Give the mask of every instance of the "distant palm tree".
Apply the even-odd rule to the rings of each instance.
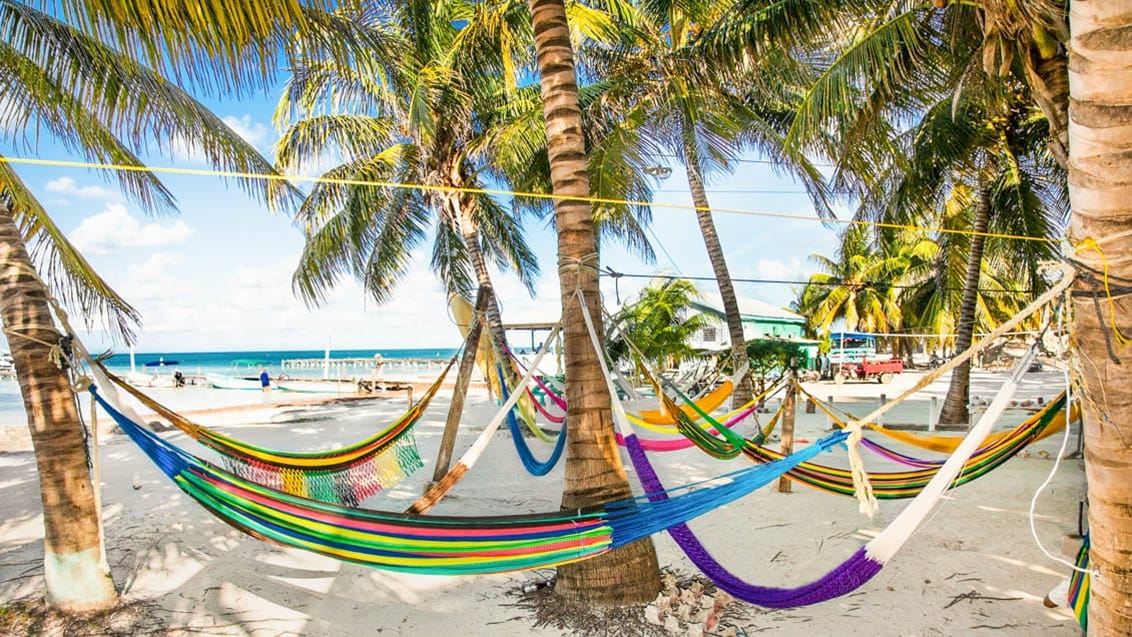
[[[564,334],[569,430],[563,508],[572,509],[632,495],[612,430],[611,398],[600,367],[599,352],[594,350],[576,294],[584,296],[592,322],[600,331],[602,323],[597,264],[597,237],[591,205],[582,199],[590,196],[587,159],[569,25],[563,0],[529,0],[544,108],[550,173],[555,199],[562,314]],[[654,599],[660,588],[659,563],[650,537],[591,559],[559,567],[555,591],[568,600],[604,605],[642,603]]]
[[[151,69],[158,68],[196,89],[215,92],[246,91],[249,86],[265,85],[277,55],[291,55],[290,36],[297,29],[335,29],[333,17],[291,0],[260,2],[252,12],[244,2],[217,1],[207,13],[194,3],[172,0],[146,2],[110,0],[23,3],[0,0],[0,29],[4,34],[0,68],[7,79],[3,115],[9,137],[34,149],[44,132],[90,161],[144,169],[138,153],[167,150],[175,140],[204,155],[215,168],[243,173],[271,173],[271,164],[180,87]],[[45,539],[44,571],[48,604],[69,613],[109,608],[118,598],[106,561],[87,445],[66,368],[54,365],[51,351],[58,346],[66,353],[71,335],[59,333],[49,305],[53,296],[92,321],[102,314],[116,333],[128,340],[138,314],[103,281],[67,240],[9,162],[0,164],[0,267],[5,294],[0,297],[0,313],[15,365],[28,418],[43,500]],[[124,192],[150,211],[174,209],[174,197],[151,172],[130,170],[115,173]],[[270,190],[278,201],[287,201],[283,182],[240,179],[236,183],[265,199]],[[350,45],[351,35],[342,27],[337,37],[322,40],[331,49]]]
[[[809,260],[821,270],[812,275],[802,291],[795,308],[807,318],[809,328],[816,334],[828,334],[835,321],[843,321],[846,330],[857,330],[883,334],[900,325],[901,317],[896,291],[890,284],[898,281],[900,265],[899,257],[875,245],[870,227],[854,225],[844,231],[836,260],[817,254],[811,255]]]
[[[488,166],[472,150],[484,127],[480,110],[488,97],[505,92],[515,83],[513,53],[524,48],[530,29],[516,3],[410,1],[358,8],[348,14],[357,25],[387,36],[378,41],[397,43],[346,66],[331,58],[296,66],[279,105],[277,121],[287,128],[277,148],[277,163],[286,170],[303,168],[319,157],[340,162],[321,175],[328,180],[316,184],[297,215],[309,238],[294,276],[294,289],[309,303],[319,303],[343,273],[356,276],[375,299],[385,303],[409,268],[411,252],[433,232],[432,265],[450,294],[469,294],[477,288],[488,292],[487,321],[498,352],[507,351],[502,319],[488,266],[489,260],[513,270],[530,290],[538,274],[537,261],[525,241],[515,213],[482,191]],[[407,187],[383,187],[360,184],[366,181],[393,182]]]
[[[696,288],[690,281],[679,279],[668,279],[651,284],[642,289],[637,299],[625,305],[611,320],[618,329],[612,336],[610,347],[611,353],[620,352],[619,360],[634,360],[633,350],[625,340],[629,340],[647,359],[643,362],[653,367],[662,367],[693,355],[695,351],[688,342],[706,325],[706,318],[694,309],[692,302],[700,296]]]

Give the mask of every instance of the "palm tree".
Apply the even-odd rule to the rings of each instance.
[[[853,225],[844,230],[836,261],[818,253],[809,257],[821,271],[811,275],[809,282],[802,290],[796,308],[807,318],[808,326],[815,334],[828,334],[834,321],[842,320],[847,330],[860,330],[875,333],[886,333],[900,326],[901,313],[896,303],[895,289],[887,285],[899,274],[894,271],[894,263],[885,246],[877,248],[871,238],[870,228],[862,225]]]
[[[477,288],[488,291],[487,320],[498,352],[507,351],[501,315],[487,261],[511,268],[531,290],[538,273],[537,261],[525,242],[516,217],[490,195],[467,191],[483,189],[485,164],[471,152],[483,125],[478,110],[484,96],[503,92],[516,80],[504,72],[514,66],[509,56],[524,38],[523,16],[508,3],[447,2],[435,3],[418,0],[363,7],[348,14],[357,25],[385,35],[380,42],[393,41],[398,44],[345,64],[336,59],[323,59],[295,67],[280,103],[276,120],[287,127],[277,149],[277,163],[286,170],[301,168],[320,153],[342,161],[321,175],[332,181],[316,183],[297,215],[309,238],[294,276],[294,288],[309,303],[318,303],[344,272],[354,274],[378,302],[386,302],[409,267],[411,253],[436,223],[431,262],[450,294],[466,294]],[[358,183],[368,181],[421,185],[425,188],[381,188]]]
[[[591,53],[588,63],[622,86],[630,112],[638,116],[652,144],[683,162],[702,238],[721,294],[734,368],[740,371],[748,367],[741,315],[725,255],[713,219],[706,183],[713,173],[731,170],[744,151],[753,147],[778,160],[780,166],[797,176],[825,210],[823,178],[802,154],[786,153],[779,132],[788,122],[791,83],[789,70],[796,66],[785,53],[769,51],[730,66],[705,62],[705,41],[732,27],[735,17],[729,10],[731,4],[701,0],[686,2],[640,2],[628,21],[634,37],[622,47],[607,47]],[[734,406],[747,403],[752,395],[750,374],[740,376],[732,400]],[[774,66],[777,73],[764,72]]]
[[[0,64],[8,81],[3,115],[11,138],[32,144],[45,131],[91,161],[144,168],[137,154],[153,140],[178,139],[204,154],[216,168],[244,173],[271,172],[271,167],[257,152],[182,89],[150,69],[161,68],[200,90],[227,91],[267,82],[267,69],[281,51],[290,55],[289,36],[295,29],[331,27],[334,18],[288,0],[259,3],[253,12],[243,2],[217,1],[213,14],[189,9],[184,1],[123,2],[114,0],[42,2],[44,9],[10,0],[0,0],[0,29],[5,35]],[[43,498],[45,537],[44,571],[49,604],[66,612],[80,612],[108,608],[118,599],[105,559],[96,494],[89,472],[89,453],[65,367],[52,365],[51,351],[58,346],[66,350],[70,335],[61,333],[51,318],[50,299],[56,298],[90,318],[102,313],[123,339],[129,339],[137,314],[102,281],[68,242],[9,163],[0,166],[0,264],[6,292],[0,300],[0,310],[25,402]],[[120,171],[116,176],[123,190],[150,211],[173,209],[173,196],[150,172]],[[265,199],[269,190],[282,202],[285,185],[240,179],[240,186]],[[330,48],[345,46],[351,39],[344,30],[341,37],[322,41]],[[28,255],[27,244],[35,245],[36,265]],[[46,282],[38,276],[35,265],[46,274]]]
[[[706,323],[705,316],[693,310],[692,301],[700,296],[694,284],[684,279],[669,279],[654,283],[642,289],[636,301],[628,304],[612,317],[612,321],[617,327],[617,333],[613,334],[609,346],[611,358],[618,360],[629,360],[635,358],[626,338],[649,359],[644,362],[656,368],[692,356],[695,352],[688,342]]]
[[[833,58],[807,93],[786,139],[791,146],[810,149],[837,158],[836,185],[866,201],[858,214],[864,218],[897,223],[918,222],[946,198],[949,183],[966,182],[977,194],[966,273],[966,288],[958,319],[957,349],[968,348],[974,330],[979,281],[987,231],[998,232],[1003,222],[1019,218],[1016,227],[1051,238],[1056,231],[1060,195],[1035,187],[1021,174],[1029,170],[1056,183],[1056,168],[1039,158],[1050,137],[1051,120],[1035,115],[1033,91],[1026,80],[1037,81],[1028,63],[1010,64],[1015,52],[1026,50],[1029,36],[1019,36],[1017,46],[983,31],[994,18],[977,6],[956,5],[943,14],[922,3],[864,2],[846,12],[851,36],[832,40]],[[946,421],[965,422],[970,365],[966,364],[952,373],[952,385],[941,417]],[[1011,248],[1030,254],[1022,261],[1030,266],[1051,254],[1051,245],[1028,242]],[[1010,206],[1023,217],[998,213],[1003,206]],[[1023,273],[1037,284],[1036,267]],[[1030,289],[1040,293],[1040,285],[1030,285]]]
[[[873,184],[859,215],[892,223],[924,223],[934,215],[924,213],[954,202],[956,190],[975,193],[969,236],[965,241],[967,257],[965,281],[957,319],[956,349],[962,351],[970,347],[980,312],[987,319],[990,313],[980,311],[981,274],[987,261],[1036,296],[1046,285],[1039,273],[1039,264],[1055,257],[1053,237],[1061,230],[1067,212],[1063,170],[1054,162],[1046,159],[1048,124],[1033,106],[1026,87],[1008,77],[987,76],[980,71],[962,79],[963,92],[940,100],[905,135],[908,158],[890,162],[887,169],[874,170]],[[968,419],[970,361],[966,361],[952,372],[950,388],[941,413],[941,423],[965,423]],[[1016,241],[988,238],[988,234],[1020,234],[1040,240]]]
[[[546,124],[549,165],[555,200],[564,333],[569,428],[568,451],[562,508],[569,509],[631,495],[613,433],[611,399],[603,379],[598,356],[590,340],[576,293],[585,298],[590,318],[601,334],[601,304],[598,286],[596,231],[590,205],[580,199],[590,196],[586,154],[570,31],[563,0],[529,0]],[[556,592],[568,600],[607,605],[641,603],[652,599],[660,589],[659,566],[651,539],[644,539],[596,558],[559,567]]]
[[[1128,288],[1132,275],[1128,235],[1131,231],[1127,179],[1132,170],[1127,152],[1130,141],[1128,126],[1113,126],[1113,122],[1126,121],[1132,112],[1132,92],[1127,81],[1132,62],[1132,42],[1118,34],[1126,32],[1132,18],[1127,1],[1118,0],[1070,0],[1073,59],[1069,80],[1074,126],[1069,129],[1069,170],[1073,211],[1070,235],[1075,241],[1094,239],[1096,249],[1084,248],[1077,252],[1086,276],[1075,291],[1075,340],[1084,384],[1086,471],[1089,488],[1089,525],[1094,539],[1090,551],[1090,566],[1099,574],[1092,579],[1088,621],[1090,634],[1109,635],[1132,634],[1132,618],[1127,611],[1127,600],[1132,598],[1132,581],[1127,577],[1132,551],[1132,521],[1127,514],[1132,501],[1127,485],[1132,484],[1132,455],[1123,424],[1132,419],[1131,378],[1127,336],[1132,335]],[[1113,304],[1104,307],[1106,294]]]

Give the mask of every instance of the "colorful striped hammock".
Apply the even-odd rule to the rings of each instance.
[[[562,456],[567,438],[567,426],[564,418],[553,449],[547,460],[541,462],[537,459],[527,443],[517,421],[514,407],[507,410],[507,416],[509,431],[517,452],[524,467],[532,476],[544,476],[555,466]],[[501,368],[497,368],[499,375],[499,386],[503,400],[507,402],[510,396],[505,377]],[[531,398],[535,405],[539,404],[532,397]]]
[[[864,426],[871,431],[902,443],[927,450],[951,454],[961,441],[963,437],[955,436],[945,436],[893,430],[874,423],[866,423]],[[839,427],[846,427],[846,418],[853,418],[852,414],[839,409],[840,417],[834,407],[823,402],[804,389],[800,383],[795,383],[795,388],[828,416],[833,424]],[[1036,442],[1057,432],[1064,427],[1066,419],[1061,415],[1031,441]],[[984,444],[993,443],[1013,433],[1011,431],[994,433],[988,436]],[[1069,421],[1071,422],[1079,417],[1080,409],[1078,402],[1071,405]],[[924,466],[937,463],[933,461],[913,461],[897,460],[911,466]],[[869,443],[887,453],[889,450],[877,444]]]
[[[98,365],[93,365],[92,369],[102,386],[117,385],[195,440],[219,454],[227,470],[249,481],[294,495],[352,506],[393,485],[423,466],[416,444],[413,427],[426,410],[455,361],[454,356],[435,381],[408,411],[391,424],[363,440],[337,449],[313,452],[294,452],[265,449],[230,437],[191,421],[161,404]]]
[[[1011,458],[1051,426],[1060,427],[1064,422],[1063,409],[1065,400],[1063,395],[1046,405],[1044,409],[1031,416],[1001,437],[980,447],[966,462],[951,486],[959,486],[985,475]],[[870,472],[869,479],[877,499],[899,499],[913,497],[929,482],[938,470],[940,462],[928,461],[911,462],[911,457],[887,449],[872,441],[862,441],[862,445],[895,460],[900,459],[922,468],[901,471]],[[782,453],[748,441],[725,429],[718,430],[725,440],[712,436],[696,423],[685,422],[681,430],[702,449],[714,456],[724,458],[735,457],[741,453],[756,462],[767,462],[782,457]],[[790,477],[812,487],[844,495],[855,495],[855,490],[850,470],[813,463],[802,463],[786,474]]]
[[[967,460],[952,486],[959,486],[985,475],[1005,462],[1044,433],[1047,428],[1061,428],[1065,422],[1063,411],[1065,401],[1063,394],[1002,436],[984,444]],[[744,455],[756,462],[768,462],[783,457],[782,453],[768,448],[721,426],[707,412],[700,412],[704,425],[680,416],[678,426],[680,431],[702,450],[716,458],[729,459]],[[873,441],[862,440],[862,445],[890,459],[921,468],[902,471],[884,472],[870,472],[869,477],[875,496],[879,499],[901,499],[913,497],[926,486],[938,470],[942,461],[920,461],[886,448]],[[810,486],[834,493],[852,496],[856,494],[851,470],[806,462],[789,471],[787,476]],[[673,403],[671,398],[659,391],[660,399]],[[711,425],[722,439],[707,430]]]
[[[188,495],[225,522],[254,537],[377,568],[414,573],[449,575],[492,573],[550,567],[584,559],[615,549],[738,499],[775,480],[790,467],[845,441],[847,433],[836,432],[780,462],[748,467],[708,482],[694,483],[669,491],[666,499],[651,503],[647,497],[631,498],[578,510],[522,515],[484,517],[420,516],[347,507],[297,496],[244,479],[168,443],[118,411],[92,385],[91,394],[147,456]]]
[[[1076,568],[1070,578],[1067,599],[1082,629],[1088,631],[1088,612],[1091,578],[1089,565],[1090,535],[1086,532],[1081,546],[1076,557],[1075,564]]]
[[[652,424],[661,424],[676,425],[678,417],[684,417],[694,420],[702,418],[704,413],[713,411],[721,405],[733,391],[734,386],[731,380],[726,380],[707,394],[694,400],[685,398],[687,404],[676,407],[672,401],[667,401],[662,398],[660,409],[654,410],[641,410],[638,415],[640,419]],[[658,388],[658,398],[663,393]]]

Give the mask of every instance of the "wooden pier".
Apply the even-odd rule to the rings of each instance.
[[[352,370],[365,371],[367,376],[373,370],[403,368],[442,369],[448,359],[424,358],[390,359],[378,357],[354,357],[352,358],[332,358],[328,360],[323,358],[287,359],[281,360],[281,369],[286,370],[320,370],[328,367],[340,376]]]

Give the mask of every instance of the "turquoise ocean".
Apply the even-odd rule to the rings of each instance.
[[[325,350],[279,350],[271,351],[252,350],[248,351],[206,352],[138,352],[134,354],[134,369],[138,372],[170,376],[177,370],[191,379],[211,374],[257,377],[261,368],[266,369],[273,379],[284,373],[292,377],[323,378],[326,354]],[[382,378],[388,380],[405,380],[436,375],[458,350],[447,348],[418,348],[414,349],[383,349],[331,350],[330,355],[329,378],[370,378],[376,355],[380,355],[383,365]],[[25,426],[26,418],[22,398],[16,380],[0,380],[0,426],[9,425]],[[130,353],[118,353],[106,360],[107,369],[118,374],[124,374],[131,371]],[[284,368],[284,361],[305,361],[306,365],[290,365]]]

